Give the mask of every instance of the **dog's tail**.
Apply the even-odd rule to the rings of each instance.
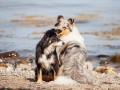
[[[69,85],[75,85],[79,84],[77,81],[70,78],[66,76],[60,76],[52,83],[54,84],[58,84],[62,85],[60,84]],[[85,72],[87,70],[88,71],[92,71],[93,69],[92,63],[88,61],[86,62],[85,62],[84,66]],[[88,74],[88,73],[87,72],[87,74]],[[89,76],[88,75],[88,77],[89,77]]]
[[[60,76],[52,83],[55,84],[64,85],[62,84],[66,85],[74,85],[78,84],[78,82],[68,77],[64,76]]]

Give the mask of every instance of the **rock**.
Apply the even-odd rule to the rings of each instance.
[[[120,68],[120,65],[119,65],[117,66],[116,67],[116,68]]]
[[[7,58],[18,57],[20,55],[15,51],[10,51],[8,52],[0,53],[0,58]]]
[[[114,67],[110,66],[106,66],[107,71],[108,70],[111,70],[116,71],[116,69]]]
[[[113,56],[111,60],[112,62],[117,63],[115,62],[120,62],[120,54],[117,54]]]
[[[99,66],[95,68],[94,67],[94,71],[101,73],[104,73],[110,76],[112,76],[117,77],[118,75],[118,73],[117,73],[115,68],[111,66]]]
[[[99,67],[95,67],[94,70],[95,71],[100,73],[104,73],[106,71],[106,67],[104,66],[97,66]]]
[[[1,60],[0,58],[0,63],[3,62],[2,58]]]
[[[30,63],[27,64],[30,66],[32,66],[32,64]]]
[[[13,58],[15,59],[24,60],[29,63],[32,63],[34,59],[34,57],[16,57],[18,58]]]
[[[29,65],[21,64],[16,67],[19,68],[22,70],[31,70],[31,67]]]
[[[19,72],[23,70],[19,67],[18,67],[14,69],[16,70],[14,71]]]
[[[0,67],[0,71],[3,70],[5,71],[6,69],[6,67]]]
[[[1,64],[0,62],[0,67],[6,67],[7,69],[7,65],[6,64],[2,62]]]
[[[98,61],[99,60],[100,60],[108,62],[110,59],[111,61],[111,57],[108,55],[100,55],[96,56]]]
[[[21,60],[17,62],[16,63],[16,67],[21,64],[28,65],[28,64],[25,60]]]
[[[97,82],[97,81],[92,84],[95,85],[99,86],[100,84],[100,82]]]
[[[9,63],[6,63],[7,67],[8,66],[14,67],[14,65]]]
[[[118,73],[118,77],[120,77],[120,73]]]
[[[35,74],[34,70],[30,70],[30,73],[34,75]]]
[[[6,70],[8,72],[13,72],[14,70],[12,66],[8,66]]]
[[[29,63],[33,63],[33,61],[34,57],[29,57],[25,60]]]
[[[117,76],[119,75],[114,71],[110,69],[111,70],[107,70],[106,69],[105,74],[116,77]]]
[[[15,65],[15,61],[17,60],[11,59],[4,59],[4,63],[8,63],[14,65]]]
[[[97,55],[98,58],[110,57],[109,55]]]
[[[100,85],[101,89],[104,90],[108,90],[108,86],[106,85]]]
[[[34,59],[31,67],[33,70],[35,70],[36,66],[35,60]]]
[[[100,66],[104,66],[109,62],[106,61],[100,61]]]

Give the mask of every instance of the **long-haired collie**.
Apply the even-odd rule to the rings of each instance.
[[[59,55],[59,59],[60,59],[62,63],[61,70],[61,76],[64,76],[62,77],[61,77],[56,80],[55,79],[55,83],[62,84],[67,84],[71,83],[68,79],[68,82],[64,82],[65,77],[66,77],[78,82],[79,83],[88,83],[88,76],[86,74],[86,69],[83,67],[87,67],[85,63],[86,63],[86,46],[85,46],[83,37],[82,37],[74,24],[74,19],[70,18],[68,20],[64,19],[64,17],[60,15],[57,19],[57,23],[55,24],[55,28],[57,33],[59,37],[65,44],[60,50]]]
[[[36,54],[35,52],[36,58],[36,65],[37,67],[35,71],[35,78],[38,83],[42,83],[43,79],[45,81],[48,81],[55,80],[59,72],[60,64],[61,64],[57,57],[56,48],[56,46],[62,46],[63,44],[63,43],[57,36],[55,29],[50,29],[52,30],[48,30],[43,37],[38,43],[36,46]]]

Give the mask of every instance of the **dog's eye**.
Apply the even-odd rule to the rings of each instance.
[[[66,29],[66,27],[63,27],[63,29]]]

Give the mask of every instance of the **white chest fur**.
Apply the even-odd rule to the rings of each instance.
[[[40,64],[41,62],[42,67],[48,70],[52,69],[51,68],[51,64],[55,63],[54,62],[54,56],[51,56],[48,60],[46,56],[47,55],[41,55],[43,56],[39,58],[38,61]]]
[[[70,41],[76,41],[82,44],[84,44],[84,38],[81,36],[76,27],[74,27],[72,31],[73,32],[71,32],[65,36],[60,39],[66,43]]]

